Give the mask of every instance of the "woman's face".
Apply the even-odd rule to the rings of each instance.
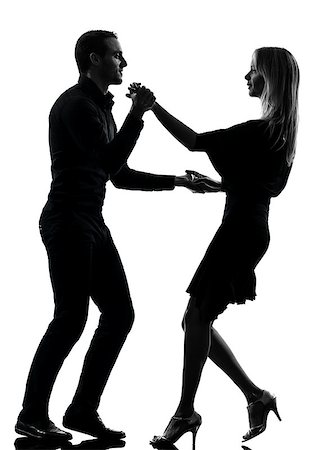
[[[256,68],[256,64],[255,55],[253,55],[251,65],[251,70],[246,74],[245,79],[246,79],[248,83],[247,83],[249,91],[249,95],[252,97],[258,97],[260,98],[263,91],[264,86],[265,82],[263,76],[257,72]]]

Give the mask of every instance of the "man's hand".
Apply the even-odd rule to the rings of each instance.
[[[143,86],[139,83],[132,83],[129,88],[129,93],[125,95],[132,100],[133,103],[130,113],[141,119],[144,113],[152,108],[154,104],[156,99],[152,91]]]
[[[221,191],[221,183],[210,178],[206,176],[194,171],[186,170],[186,175],[175,177],[175,186],[181,186],[185,187],[195,193],[217,192]]]

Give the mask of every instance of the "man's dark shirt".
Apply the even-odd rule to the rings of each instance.
[[[143,127],[143,121],[129,113],[118,133],[111,111],[113,104],[113,97],[109,92],[105,95],[101,92],[94,82],[82,74],[78,83],[63,93],[57,100],[51,110],[49,120],[49,139],[51,158],[52,182],[46,210],[56,211],[69,210],[87,210],[100,213],[104,202],[106,182],[110,179],[117,188],[148,190],[168,190],[174,188],[174,176],[150,174],[133,170],[128,167],[127,160],[133,149]]]

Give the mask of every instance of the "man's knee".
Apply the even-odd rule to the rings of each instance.
[[[64,338],[75,342],[79,339],[83,332],[86,322],[87,318],[87,314],[85,312],[75,311],[62,311],[62,313],[56,314],[54,319],[50,325],[52,329],[53,333],[58,334]]]
[[[110,333],[114,333],[116,329],[120,333],[124,335],[128,334],[132,327],[134,322],[135,316],[133,306],[130,304],[114,309],[108,310],[103,311],[101,317],[100,321],[100,325],[107,329]]]
[[[125,333],[128,333],[131,329],[133,325],[135,318],[134,308],[133,307],[131,302],[127,303],[125,301],[115,312],[115,318],[119,325]]]
[[[131,305],[124,314],[123,320],[124,328],[125,332],[129,333],[134,323],[135,317],[134,309]]]

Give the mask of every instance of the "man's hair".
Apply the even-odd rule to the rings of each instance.
[[[101,30],[93,30],[87,32],[80,36],[76,43],[75,50],[75,57],[78,68],[80,73],[85,73],[89,69],[91,65],[90,54],[95,53],[102,57],[104,57],[106,51],[106,47],[105,40],[108,38],[113,38],[118,39],[117,34],[113,32],[109,31]]]

